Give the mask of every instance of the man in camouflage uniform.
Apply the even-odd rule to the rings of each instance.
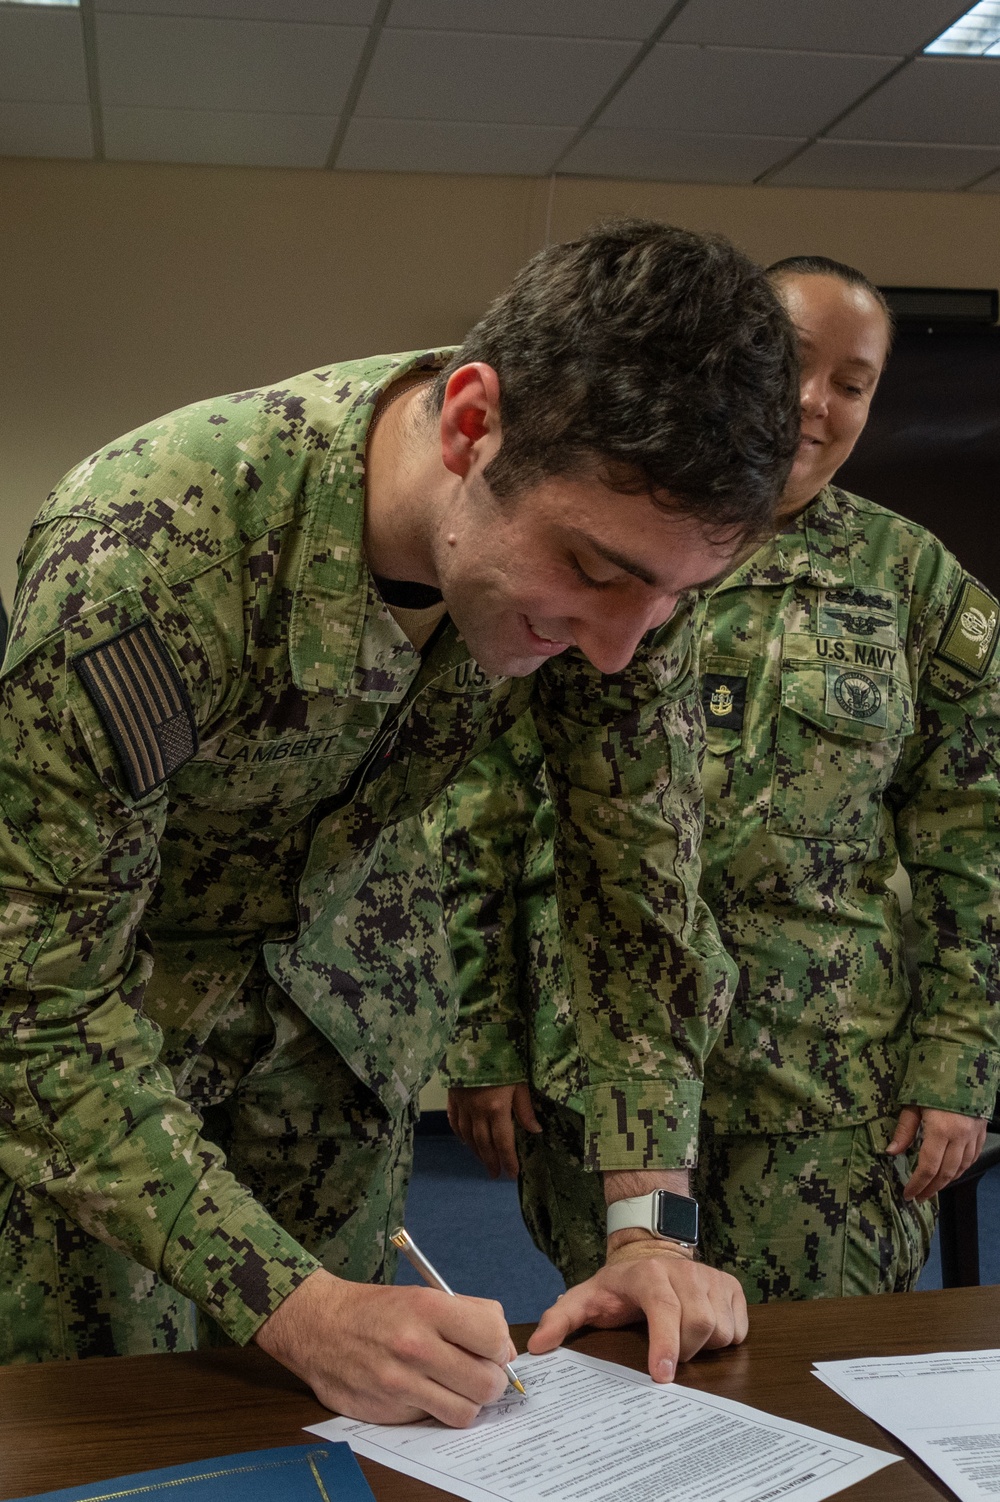
[[[509,1335],[497,1305],[362,1283],[384,1270],[386,1228],[405,1187],[407,1107],[442,1048],[448,1008],[425,1010],[435,898],[405,847],[363,892],[383,833],[414,817],[463,765],[532,706],[564,825],[558,879],[592,1040],[589,1134],[612,1197],[663,1176],[677,1122],[658,1106],[728,990],[725,955],[690,944],[693,871],[679,838],[689,817],[663,785],[659,741],[674,683],[692,673],[690,614],[656,634],[680,597],[723,567],[741,538],[765,526],[794,447],[794,353],[788,322],[758,270],[723,242],[632,221],[536,257],[458,350],[359,360],[187,408],[139,430],[78,466],[49,499],[26,544],[2,677],[0,1151],[0,1340],[5,1360],[180,1348],[190,1340],[186,1298],[237,1342],[253,1339],[308,1380],[324,1402],[361,1417],[397,1421],[426,1412],[462,1424],[503,1389]],[[543,1346],[592,1316],[650,1317],[650,1369],[668,1378],[678,1353],[742,1338],[746,1317],[731,1279],[698,1277],[629,1246],[540,1333]],[[666,952],[691,982],[691,1015],[669,1027],[649,1004],[648,954]],[[611,1007],[648,1040],[641,1055],[616,1043],[598,1018]],[[636,890],[642,861],[663,878],[653,907]],[[594,931],[619,940],[595,952]]]
[[[932,1197],[977,1155],[997,1088],[998,788],[1000,669],[997,602],[922,527],[822,482],[846,458],[864,423],[887,346],[887,312],[859,273],[812,259],[777,268],[778,282],[803,339],[803,446],[782,504],[788,519],[778,534],[713,591],[699,657],[707,738],[703,893],[740,968],[740,985],[726,1025],[706,1064],[701,1153],[696,1180],[706,1258],[739,1277],[750,1300],[910,1289],[924,1264],[933,1230]],[[536,1239],[572,1282],[589,1275],[603,1235],[604,1198],[583,1170],[579,1113],[585,1068],[579,1058],[549,896],[548,837],[540,758],[528,720],[484,756],[449,795],[446,819],[455,943],[463,984],[462,1024],[446,1063],[454,1089],[450,1104],[457,1127],[496,1172],[518,1166],[509,1121],[514,1110],[525,1217]],[[919,989],[911,995],[898,899],[889,883],[900,860],[912,880]],[[495,845],[476,873],[476,830],[507,829],[512,872],[523,871],[521,893],[512,892]],[[482,921],[484,895],[489,915],[515,907],[530,950]],[[915,1169],[906,1156],[920,1122],[923,1142]]]

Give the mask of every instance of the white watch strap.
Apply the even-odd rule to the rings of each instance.
[[[655,1216],[655,1191],[649,1194],[622,1199],[608,1206],[607,1211],[607,1232],[608,1236],[619,1230],[636,1227],[645,1229],[656,1235]]]

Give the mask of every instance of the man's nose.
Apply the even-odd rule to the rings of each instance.
[[[672,615],[677,602],[677,595],[663,596],[637,607],[602,610],[591,619],[574,622],[574,638],[579,649],[600,672],[608,674],[622,671],[631,660],[643,636],[652,629],[666,622]]]

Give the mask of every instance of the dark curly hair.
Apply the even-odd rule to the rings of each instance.
[[[484,472],[495,495],[509,497],[551,475],[597,473],[613,490],[669,499],[713,528],[734,528],[748,538],[767,532],[799,439],[799,382],[794,331],[763,270],[724,239],[638,218],[602,224],[578,240],[551,246],[535,256],[474,327],[436,381],[428,400],[440,410],[449,374],[466,363],[483,360],[497,370],[501,394],[502,448]]]

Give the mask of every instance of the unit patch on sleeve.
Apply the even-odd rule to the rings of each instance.
[[[118,754],[132,794],[136,797],[144,797],[195,755],[199,744],[193,711],[182,679],[149,620],[134,625],[115,637],[74,656],[72,663]]]
[[[746,676],[705,673],[701,675],[702,698],[706,725],[738,731],[742,730],[746,704],[747,680]]]
[[[970,576],[965,575],[954,607],[948,621],[936,655],[964,672],[977,681],[981,680],[990,668],[998,636],[998,601]]]

